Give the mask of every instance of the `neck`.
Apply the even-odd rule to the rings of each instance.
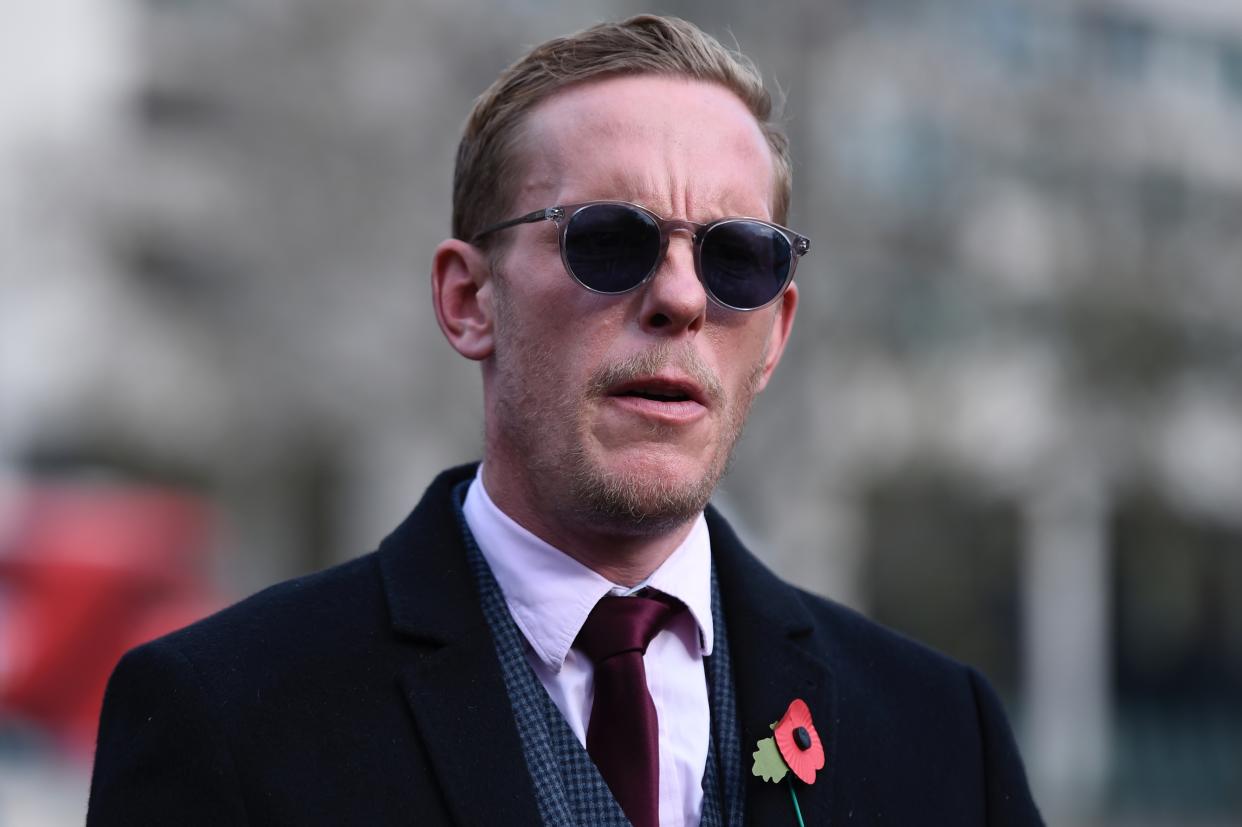
[[[483,483],[488,495],[496,506],[514,521],[543,541],[615,584],[631,588],[649,578],[686,538],[693,527],[694,517],[652,531],[640,521],[598,520],[598,515],[582,514],[580,509],[550,507],[539,495],[538,486],[527,476],[517,478],[499,473],[496,465],[489,460],[483,465]]]

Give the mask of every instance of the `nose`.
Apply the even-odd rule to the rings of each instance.
[[[675,336],[684,332],[694,333],[701,329],[705,321],[708,297],[695,271],[693,238],[688,231],[675,231],[671,235],[665,255],[656,272],[643,288],[640,321],[645,332],[662,336]]]

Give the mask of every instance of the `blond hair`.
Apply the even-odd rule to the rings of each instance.
[[[518,149],[526,115],[540,103],[570,85],[610,76],[647,74],[689,78],[719,84],[737,95],[755,117],[772,152],[775,176],[772,211],[775,222],[786,223],[793,185],[787,138],[772,121],[772,100],[754,63],[683,19],[643,14],[620,22],[602,24],[539,45],[503,72],[476,101],[468,119],[458,148],[453,189],[452,233],[455,238],[468,240],[485,227],[510,218],[522,172]]]

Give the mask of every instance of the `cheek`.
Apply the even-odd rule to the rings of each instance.
[[[502,326],[508,329],[498,335],[500,347],[507,346],[521,352],[522,372],[529,380],[537,377],[544,392],[557,398],[544,400],[551,404],[579,399],[601,366],[609,361],[611,345],[623,329],[623,320],[616,308],[601,303],[597,297],[578,289],[576,295],[565,296],[560,290],[529,297],[515,306],[511,305]]]
[[[736,388],[750,382],[756,370],[761,370],[765,360],[772,324],[771,319],[747,318],[743,317],[734,324],[714,328],[709,334],[712,340],[713,351],[717,354],[722,377]]]
[[[567,362],[596,365],[607,359],[613,345],[626,334],[627,303],[618,297],[603,296],[591,293],[570,281],[567,290],[548,295],[536,310],[537,323],[543,327],[545,340],[555,342],[559,353]]]

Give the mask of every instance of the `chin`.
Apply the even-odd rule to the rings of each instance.
[[[569,472],[575,504],[590,521],[607,523],[611,528],[633,534],[659,534],[688,522],[704,509],[724,471],[725,462],[715,459],[707,463],[682,456],[659,454],[643,456],[639,461],[626,463],[621,467],[613,467],[578,454],[570,464]]]

